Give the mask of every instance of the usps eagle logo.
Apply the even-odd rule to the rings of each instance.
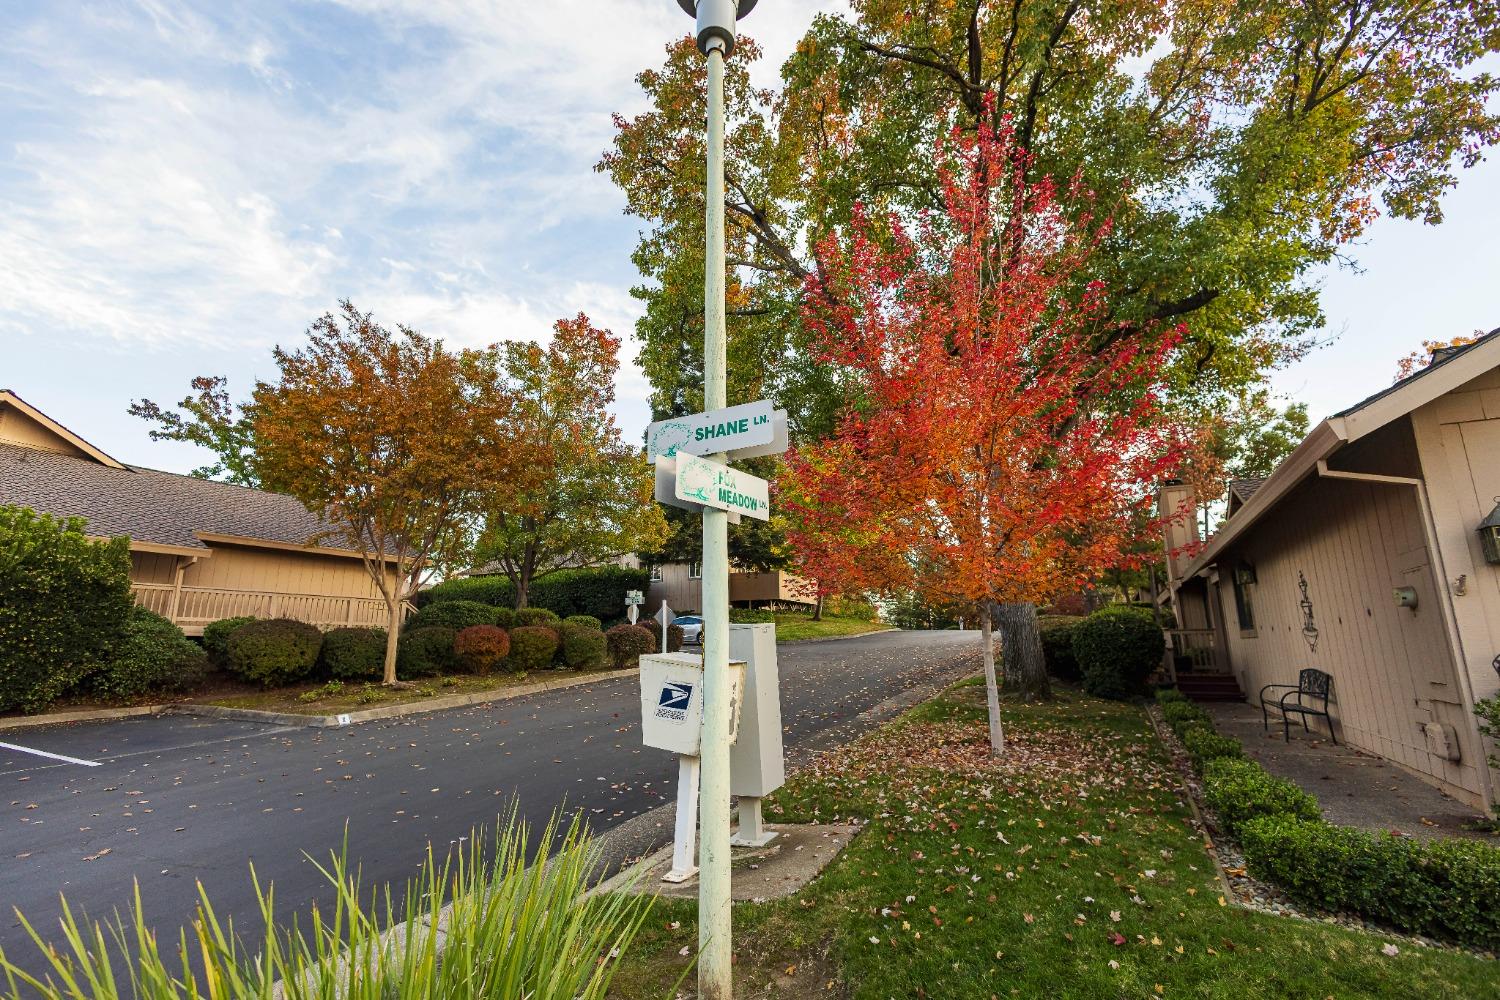
[[[686,721],[688,707],[693,689],[693,684],[670,681],[664,683],[659,696],[658,705],[655,714],[657,718],[677,722]]]

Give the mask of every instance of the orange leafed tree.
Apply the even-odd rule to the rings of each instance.
[[[1484,333],[1480,330],[1471,335],[1461,335],[1448,340],[1423,340],[1421,350],[1413,352],[1399,360],[1396,375],[1394,381],[1399,382],[1428,367],[1433,361],[1436,353],[1444,350],[1466,346],[1475,343]]]
[[[805,317],[820,358],[845,372],[855,399],[830,438],[791,451],[777,488],[804,571],[825,585],[844,590],[919,590],[927,600],[973,608],[980,618],[994,752],[1003,751],[991,627],[998,620],[1006,649],[1007,685],[1027,699],[1050,696],[1035,627],[1035,604],[1074,589],[1107,566],[1118,565],[1148,519],[1140,516],[1170,455],[1158,395],[1176,331],[1129,335],[1107,322],[1107,289],[1077,278],[1110,226],[1092,220],[1085,191],[1021,179],[1025,158],[1007,130],[955,133],[941,151],[946,212],[914,222],[857,215],[847,234],[824,241]]]
[[[327,540],[357,550],[389,610],[384,684],[396,684],[397,641],[404,605],[432,572],[451,565],[466,552],[472,523],[482,509],[482,497],[494,481],[514,475],[507,421],[511,404],[481,352],[447,350],[441,342],[402,326],[394,334],[345,301],[338,317],[327,313],[310,326],[307,346],[295,351],[274,350],[280,381],[256,383],[253,399],[257,473],[265,487],[291,494],[330,524]]]

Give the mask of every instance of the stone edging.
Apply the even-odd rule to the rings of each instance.
[[[576,676],[478,692],[436,697],[407,703],[332,715],[316,715],[287,712],[277,712],[194,703],[171,703],[26,716],[0,720],[0,731],[69,723],[167,715],[179,715],[256,722],[299,728],[335,728],[367,722],[402,717],[524,697],[634,675],[637,667],[588,673]]]

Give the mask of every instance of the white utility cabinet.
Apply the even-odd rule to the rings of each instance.
[[[734,796],[761,798],[785,784],[785,774],[775,624],[732,624],[729,628],[729,654],[732,661],[743,661],[746,666],[739,708],[739,732],[731,751],[731,792]]]

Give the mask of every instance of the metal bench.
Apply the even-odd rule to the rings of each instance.
[[[1294,685],[1278,684],[1267,685],[1261,689],[1260,697],[1263,713],[1263,729],[1269,730],[1268,705],[1265,694],[1272,689],[1287,689],[1277,702],[1282,715],[1286,742],[1290,740],[1290,714],[1301,714],[1304,732],[1310,732],[1307,722],[1308,716],[1322,717],[1328,721],[1331,742],[1338,745],[1331,717],[1327,709],[1332,677],[1327,673],[1314,668],[1300,670],[1298,683]],[[1295,699],[1295,703],[1289,703],[1289,699]]]

